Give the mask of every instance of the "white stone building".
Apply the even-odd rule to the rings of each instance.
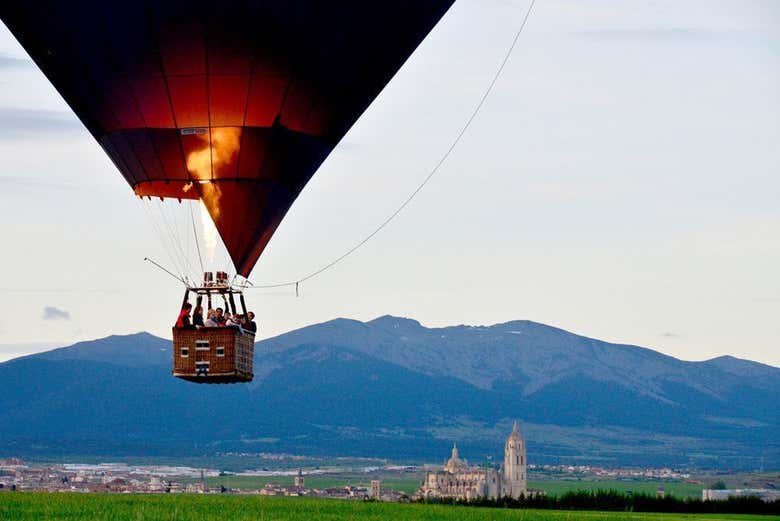
[[[480,497],[496,498],[506,496],[517,498],[527,493],[527,466],[525,442],[519,432],[517,423],[515,421],[513,429],[506,441],[504,463],[502,470],[470,467],[467,462],[459,457],[457,447],[453,446],[451,458],[445,462],[443,470],[428,472],[417,495],[423,498],[443,498],[474,499]]]
[[[370,487],[370,497],[376,499],[380,499],[382,495],[381,486],[381,480],[371,480]]]
[[[702,492],[702,500],[707,501],[712,501],[727,500],[732,497],[757,497],[766,502],[770,502],[780,500],[780,490],[770,489],[725,489],[721,490],[717,489],[704,489]]]

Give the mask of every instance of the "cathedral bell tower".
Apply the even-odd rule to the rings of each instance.
[[[505,446],[504,473],[504,478],[503,482],[504,486],[503,495],[517,498],[527,492],[527,467],[525,443],[519,432],[517,420],[515,421],[512,432],[507,439]]]

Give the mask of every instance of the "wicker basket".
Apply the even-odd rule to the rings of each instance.
[[[234,327],[196,328],[173,328],[173,376],[197,383],[229,383],[248,382],[253,379],[254,334],[245,330],[243,332]]]

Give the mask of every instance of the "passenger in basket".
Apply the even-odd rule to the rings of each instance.
[[[207,318],[204,323],[204,326],[208,328],[209,327],[219,327],[218,323],[215,319],[216,315],[216,311],[212,309],[209,309],[207,313]]]
[[[187,302],[184,305],[179,315],[175,324],[175,327],[180,328],[192,328],[189,315],[192,308],[191,304]]]
[[[249,331],[253,333],[256,333],[257,329],[257,325],[254,321],[255,314],[251,311],[250,310],[247,314],[247,320],[245,321],[244,328]]]
[[[220,326],[225,325],[224,324],[226,320],[223,309],[218,307],[216,311],[214,319],[217,323]]]
[[[200,305],[195,307],[192,318],[192,323],[195,328],[200,328],[205,327],[204,323],[203,314],[203,309]]]
[[[242,324],[241,315],[236,314],[231,317],[229,315],[225,325],[228,327],[233,327],[239,330],[243,334],[244,330]]]

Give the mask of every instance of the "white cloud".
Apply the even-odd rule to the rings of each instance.
[[[14,57],[6,54],[0,53],[0,69],[22,68],[30,66],[32,63],[32,61],[28,59]]]
[[[70,320],[71,318],[70,314],[68,311],[51,306],[46,306],[43,310],[43,320]]]
[[[52,134],[77,133],[82,131],[83,127],[76,117],[71,113],[53,110],[0,108],[0,140],[17,139],[34,137],[39,139],[45,134]]]

